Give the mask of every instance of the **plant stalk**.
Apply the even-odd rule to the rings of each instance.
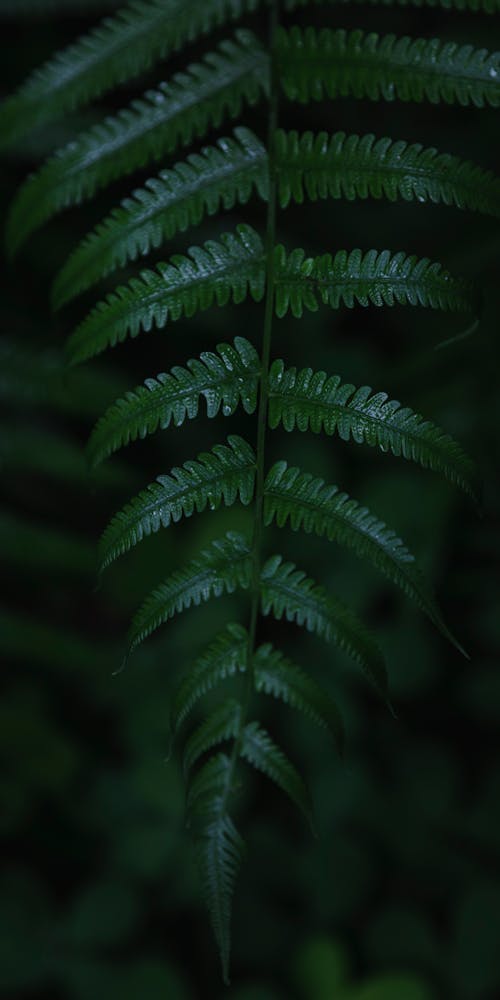
[[[269,25],[270,77],[268,129],[267,143],[268,147],[269,191],[266,226],[266,288],[259,399],[257,415],[256,478],[252,543],[253,564],[250,590],[251,602],[245,678],[239,734],[234,742],[231,756],[230,787],[240,749],[254,687],[254,672],[253,661],[255,649],[260,601],[260,580],[262,564],[263,518],[265,471],[265,453],[269,395],[269,373],[274,312],[274,249],[276,238],[277,185],[275,154],[275,137],[278,121],[278,101],[279,87],[274,57],[275,39],[279,21],[279,0],[272,0]]]

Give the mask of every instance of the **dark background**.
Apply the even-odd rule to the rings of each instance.
[[[388,582],[352,553],[318,539],[268,531],[266,552],[281,551],[355,607],[376,632],[386,653],[397,722],[340,653],[294,627],[262,622],[261,639],[273,639],[330,691],[340,705],[347,727],[347,756],[341,764],[326,736],[286,708],[259,701],[258,714],[308,777],[318,818],[316,842],[279,792],[247,772],[237,822],[250,847],[235,895],[232,998],[239,1000],[492,1000],[500,994],[498,931],[500,920],[500,755],[497,737],[500,707],[498,596],[499,508],[495,476],[498,431],[498,222],[451,208],[405,203],[329,201],[291,208],[279,216],[279,240],[313,254],[356,246],[401,249],[440,260],[456,272],[480,277],[485,296],[482,323],[475,335],[436,351],[436,344],[465,330],[468,319],[414,309],[325,311],[275,322],[273,355],[382,389],[433,419],[458,438],[476,458],[484,485],[483,516],[438,476],[375,450],[311,435],[276,433],[269,437],[269,461],[282,456],[358,497],[401,534],[433,582],[449,623],[471,654],[470,663],[460,656]],[[53,319],[48,304],[50,281],[72,247],[132,186],[119,182],[88,206],[66,213],[34,237],[16,262],[5,264],[0,372],[2,496],[0,528],[4,589],[0,611],[0,652],[5,663],[0,710],[2,873],[0,900],[0,990],[6,998],[93,1000],[223,997],[216,953],[200,898],[189,841],[183,829],[183,786],[177,755],[167,762],[169,698],[180,673],[225,622],[247,617],[245,594],[186,613],[157,633],[116,677],[130,616],[152,586],[229,527],[246,527],[250,514],[238,507],[197,516],[144,543],[110,569],[96,592],[96,539],[112,513],[153,478],[235,431],[254,439],[253,418],[199,419],[130,447],[89,476],[83,448],[95,419],[122,391],[239,333],[260,344],[263,307],[252,304],[209,312],[124,345],[74,372],[64,369],[63,339],[93,300],[91,294]],[[337,100],[303,107],[282,103],[279,120],[286,127],[366,132],[423,142],[500,172],[498,111]],[[294,21],[455,39],[500,49],[500,14],[491,17],[434,11],[336,5],[298,13]],[[22,15],[11,19],[3,2],[3,92],[12,90],[30,69],[92,24],[92,14]],[[5,208],[23,177],[45,154],[102,114],[96,107],[27,138],[1,165],[1,200]],[[256,199],[246,207],[211,219],[161,249],[158,260],[247,221],[263,231],[265,209]],[[118,108],[164,72],[160,66],[146,79],[103,100],[102,108]],[[206,42],[171,60],[164,77],[213,46]],[[246,113],[244,122],[265,138],[264,107]],[[247,20],[265,38],[265,16]],[[110,2],[86,6],[104,14]],[[156,170],[134,177],[135,187]]]

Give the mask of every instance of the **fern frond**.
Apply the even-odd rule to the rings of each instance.
[[[248,129],[237,126],[231,138],[219,138],[215,146],[204,147],[199,154],[194,152],[187,159],[146,182],[145,187],[135,191],[105,218],[79,245],[67,260],[54,282],[52,300],[56,309],[101,280],[112,271],[159,248],[163,242],[199,223],[206,214],[214,215],[222,208],[229,210],[237,203],[241,205],[247,203],[255,189],[265,201],[268,195],[267,152],[260,140]]]
[[[268,694],[302,712],[314,722],[329,731],[335,742],[339,753],[343,751],[345,735],[341,716],[336,706],[326,692],[317,685],[313,679],[270,644],[264,644],[257,649],[254,659],[255,687],[257,692]]]
[[[160,476],[124,508],[115,515],[103,534],[100,545],[100,565],[102,570],[146,537],[196,512],[201,513],[208,507],[213,511],[222,505],[231,506],[239,499],[243,505],[248,505],[253,497],[256,466],[255,454],[250,445],[239,436],[233,435],[228,437],[228,445],[215,445],[210,452],[201,453],[196,460],[189,460],[180,468],[173,468],[170,475]]]
[[[282,360],[276,360],[271,367],[269,377],[269,425],[273,430],[281,423],[286,430],[324,432],[328,435],[338,434],[341,439],[371,446],[415,462],[426,468],[440,472],[451,482],[459,486],[473,498],[477,498],[476,475],[474,464],[457,442],[437,426],[382,392],[373,393],[370,386],[355,387],[342,381],[339,375],[329,376],[324,372],[306,368],[298,371],[294,368],[286,369]]]
[[[340,132],[330,135],[325,132],[315,133],[277,130],[275,140],[279,201],[283,209],[293,200],[301,204],[306,198],[313,200],[328,198],[364,199],[368,198],[441,203],[480,212],[500,219],[500,180],[492,172],[452,155],[441,153],[433,147],[425,148],[419,143],[410,144],[402,140],[394,141],[387,137],[379,138],[370,133],[362,136]]]
[[[351,308],[357,305],[392,306],[396,304],[429,307],[436,309],[473,311],[477,306],[477,298],[471,283],[465,279],[452,277],[439,263],[398,252],[371,250],[365,253],[358,249],[350,251],[340,250],[333,257],[329,253],[313,258],[306,258],[303,250],[298,248],[287,255],[283,246],[275,248],[276,313],[280,318],[290,310],[294,316],[300,318],[304,310],[317,311],[320,301],[335,309],[343,305]]]
[[[246,589],[250,586],[252,564],[251,549],[248,541],[241,533],[228,532],[223,538],[213,541],[208,549],[203,551],[183,569],[175,572],[158,588],[149,595],[134,617],[129,634],[129,654],[153,632],[175,615],[193,606],[197,606],[211,598],[234,592],[239,587]]]
[[[210,127],[218,127],[226,115],[232,118],[238,116],[244,103],[254,104],[267,86],[267,55],[253,35],[245,31],[238,31],[234,40],[223,41],[216,51],[207,55],[202,63],[189,66],[186,72],[175,75],[171,83],[163,84],[155,91],[147,91],[143,98],[133,101],[131,105],[83,134],[48,160],[38,173],[31,176],[20,188],[12,204],[6,227],[6,243],[10,253],[14,253],[34,230],[63,209],[92,197],[96,191],[175,150],[178,145],[186,145],[195,137],[202,137]]]
[[[264,503],[264,522],[268,525],[275,521],[280,528],[288,523],[294,532],[301,529],[308,533],[314,533],[353,548],[357,555],[366,558],[413,600],[447,638],[457,645],[446,626],[433,596],[415,564],[415,559],[395,532],[359,503],[333,485],[325,485],[324,481],[280,461],[273,466],[266,477]]]
[[[245,726],[242,736],[240,754],[245,759],[256,769],[263,773],[282,789],[305,816],[311,827],[313,826],[312,806],[308,790],[296,768],[292,765],[281,749],[275,744],[264,729],[256,722],[251,722]]]
[[[173,52],[230,20],[238,20],[242,14],[255,8],[260,0],[190,0],[189,5],[183,0],[133,0],[130,4],[118,11],[115,17],[103,19],[95,28],[31,73],[18,91],[0,106],[0,123],[1,147],[6,146],[31,129],[46,124],[108,92],[119,84],[133,79]]]
[[[244,338],[236,337],[233,345],[217,344],[217,352],[203,352],[198,359],[188,360],[186,368],[174,367],[170,373],[160,373],[115,402],[98,421],[88,442],[87,452],[90,462],[94,467],[110,455],[138,438],[143,438],[159,429],[166,429],[172,423],[179,428],[185,420],[197,417],[201,398],[205,399],[207,416],[213,419],[221,410],[225,417],[232,415],[240,403],[248,414],[254,413],[257,403],[257,391],[260,374],[260,359],[253,346]]]
[[[236,879],[245,849],[244,843],[227,811],[227,804],[233,790],[234,768],[227,755],[220,753],[210,759],[196,774],[191,784],[188,795],[189,818],[194,827],[197,859],[203,891],[213,928],[221,959],[224,982],[229,985],[230,928],[232,896]]]
[[[281,556],[277,555],[270,558],[262,568],[261,579],[262,611],[264,615],[273,614],[277,621],[284,617],[336,644],[361,665],[362,669],[383,697],[387,700],[387,679],[383,657],[376,642],[352,611],[306,576],[305,572],[296,568],[294,564],[284,562]]]
[[[236,303],[243,303],[249,291],[255,301],[261,301],[265,290],[265,258],[263,244],[257,233],[249,226],[241,224],[234,233],[222,234],[218,241],[210,240],[201,247],[190,247],[188,256],[174,255],[168,264],[158,264],[156,270],[142,271],[140,278],[133,279],[125,286],[120,286],[104,300],[96,305],[71,336],[68,343],[70,359],[74,363],[85,360],[124,340],[128,336],[135,337],[143,330],[159,329],[184,315],[191,317],[198,311],[208,309],[213,305],[224,306],[232,299]]]
[[[303,30],[295,26],[288,31],[280,29],[277,38],[276,52],[282,86],[288,98],[305,103],[311,100],[351,96],[375,101],[379,99],[439,103],[498,107],[500,103],[500,53],[436,39],[411,38],[405,35],[399,38],[392,34],[381,36],[356,29],[351,31],[307,28]]]
[[[242,716],[242,705],[234,699],[226,699],[212,711],[208,718],[192,732],[186,743],[183,758],[184,773],[187,774],[202,755],[219,743],[236,738],[241,728]]]
[[[246,670],[246,663],[248,640],[248,633],[240,624],[229,624],[213,641],[207,649],[185,674],[173,698],[171,721],[173,737],[176,735],[197,702],[222,681]]]

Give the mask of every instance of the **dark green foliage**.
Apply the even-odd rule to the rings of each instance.
[[[435,602],[415,564],[414,558],[394,531],[364,507],[334,486],[325,485],[324,481],[302,472],[298,468],[288,467],[286,462],[280,461],[271,469],[266,479],[264,490],[264,522],[269,525],[274,519],[281,528],[289,522],[294,531],[301,529],[308,533],[313,532],[351,547],[360,555],[368,559],[413,599],[445,633],[449,638],[449,633],[443,623]]]
[[[248,202],[255,189],[265,202],[268,198],[268,159],[266,149],[257,137],[247,129],[239,127],[234,130],[234,138],[220,139],[216,147],[205,147],[200,154],[193,154],[170,170],[165,170],[128,198],[88,235],[70,257],[57,277],[53,289],[53,303],[59,307],[117,268],[148,253],[176,234],[198,224],[204,216]],[[366,135],[296,133],[277,130],[275,140],[275,162],[279,204],[285,209],[292,200],[299,203],[320,198],[379,198],[427,201],[446,204],[500,217],[500,183],[493,174],[471,163],[420,145]]]
[[[62,114],[83,105],[122,82],[130,80],[201,34],[205,34],[230,18],[237,19],[245,10],[254,8],[259,0],[193,0],[187,6],[183,0],[134,0],[113,18],[100,24],[96,29],[33,73],[17,94],[4,103],[0,117],[0,129],[4,143],[11,142],[28,128],[41,125]]]
[[[498,107],[500,103],[500,54],[436,39],[415,39],[390,35],[382,37],[360,31],[300,29],[295,27],[288,32],[282,30],[278,33],[276,51],[282,84],[289,99],[303,101],[350,96],[376,101],[380,99],[453,104]]]
[[[234,347],[223,343],[217,346],[218,353],[204,352],[199,359],[189,361],[186,368],[175,367],[170,373],[162,373],[115,402],[98,422],[88,443],[88,455],[92,464],[96,465],[112,453],[138,438],[143,438],[159,429],[166,429],[172,423],[179,428],[185,420],[198,417],[200,398],[204,398],[208,418],[215,418],[222,409],[223,416],[232,416],[240,402],[247,413],[254,413],[257,403],[257,391],[260,372],[259,357],[251,344],[242,338],[235,338]]]
[[[336,706],[326,692],[319,687],[313,679],[269,644],[264,644],[257,650],[254,663],[255,669],[255,685],[258,692],[267,693],[302,712],[319,725],[329,730],[337,745],[338,750],[342,753],[344,742],[344,729],[341,716]]]
[[[339,132],[334,134],[306,132],[302,134],[278,130],[276,134],[276,156],[280,204],[285,208],[292,198],[295,202],[342,197],[350,200],[368,198],[441,203],[500,217],[500,182],[491,171],[485,171],[471,163],[416,143],[410,144],[402,140],[394,141],[387,137],[378,138],[371,133],[361,136]]]
[[[305,310],[316,311],[320,301],[337,309],[341,304],[351,308],[356,305],[369,306],[417,305],[446,310],[473,310],[477,301],[471,284],[461,279],[455,279],[438,264],[399,252],[369,250],[365,255],[361,250],[339,251],[333,256],[328,253],[316,258],[306,258],[303,249],[295,250],[287,257],[283,247],[277,247],[275,253],[276,313],[281,318],[289,310],[299,319]]]
[[[224,979],[228,980],[232,897],[244,846],[232,819],[242,760],[269,777],[313,824],[311,797],[301,775],[257,718],[264,694],[285,703],[328,731],[341,751],[344,728],[333,697],[316,683],[313,663],[303,669],[258,635],[262,618],[296,625],[330,642],[356,661],[386,703],[390,704],[384,653],[350,604],[332,594],[280,553],[268,557],[266,528],[288,526],[350,547],[409,595],[451,642],[461,649],[445,624],[431,590],[396,531],[347,494],[281,459],[267,472],[266,430],[310,431],[368,445],[434,470],[477,499],[475,468],[460,446],[435,424],[387,395],[311,368],[287,368],[287,358],[272,361],[272,332],[277,317],[286,338],[301,318],[296,348],[310,350],[316,327],[303,319],[320,308],[413,306],[482,316],[481,283],[428,257],[393,249],[339,248],[335,231],[321,255],[281,243],[276,209],[320,200],[380,200],[440,204],[500,218],[500,182],[489,169],[431,146],[383,135],[278,129],[279,103],[349,98],[497,108],[500,104],[500,54],[461,42],[292,25],[287,12],[306,6],[306,0],[194,0],[137,0],[44,64],[0,110],[4,146],[161,65],[167,79],[77,136],[24,182],[12,204],[7,223],[7,247],[14,254],[34,231],[64,209],[89,200],[114,183],[160,162],[161,172],[133,188],[69,254],[51,289],[54,308],[67,304],[117,270],[143,260],[175,236],[213,217],[214,238],[128,276],[78,322],[67,344],[71,363],[83,362],[129,338],[191,318],[202,331],[203,314],[212,307],[265,302],[254,327],[258,349],[240,335],[208,352],[147,380],[109,406],[92,433],[87,452],[93,466],[131,442],[198,417],[202,398],[209,418],[232,417],[238,408],[254,420],[256,447],[237,434],[159,477],[113,517],[101,540],[100,558],[103,569],[146,538],[197,512],[252,504],[253,528],[247,532],[232,530],[207,544],[181,569],[171,570],[139,608],[131,624],[127,655],[180,612],[238,591],[249,624],[228,623],[196,658],[178,685],[171,704],[171,734],[174,739],[207,694],[214,698],[204,719],[186,736],[187,817],[195,842],[201,880],[220,953]],[[213,45],[169,79],[168,56],[230,22],[238,24],[234,37]],[[380,7],[424,7],[493,14],[500,9],[498,0],[380,0]],[[232,218],[230,232],[221,232],[223,210],[238,215],[256,194],[264,204],[266,230]],[[269,36],[240,27],[242,20],[260,6],[269,12]],[[247,108],[262,102],[264,127],[256,134],[245,125]],[[211,142],[173,164],[167,157],[206,139]],[[23,529],[6,514],[4,545]],[[228,120],[242,118],[229,138],[212,134]],[[26,531],[28,546],[37,558],[37,535]],[[88,572],[88,546],[74,550]],[[363,247],[377,244],[377,234],[362,234]],[[412,248],[412,232],[405,231],[403,245]]]
[[[127,199],[87,237],[68,260],[54,283],[53,299],[57,308],[112,271],[159,247],[163,241],[199,223],[205,214],[214,215],[220,208],[229,209],[237,203],[244,204],[250,199],[254,185],[262,197],[267,198],[267,154],[264,146],[249,130],[239,127],[234,130],[234,138],[219,139],[216,147],[205,147],[200,154],[193,154],[173,169],[161,171],[157,178],[150,180],[144,189],[135,191],[132,199]]]
[[[140,279],[134,279],[126,286],[121,286],[104,301],[98,304],[72,335],[69,341],[69,353],[72,363],[85,360],[122,341],[128,336],[135,337],[143,330],[160,329],[168,322],[185,315],[189,317],[216,304],[222,306],[232,300],[236,303],[243,303],[249,291],[254,301],[260,301],[264,294],[265,277],[263,245],[258,235],[250,226],[240,225],[235,233],[224,234],[219,241],[208,241],[203,248],[191,247],[188,258],[176,254],[169,264],[159,264],[155,271],[142,271]]]
[[[218,744],[238,736],[241,726],[242,709],[240,703],[232,698],[222,702],[200,726],[194,730],[186,742],[183,757],[184,771],[186,775],[197,761],[209,750]]]
[[[189,317],[216,304],[223,307],[231,300],[237,304],[244,302],[249,291],[254,301],[261,301],[265,291],[265,254],[259,236],[251,227],[241,225],[234,234],[224,234],[219,242],[208,241],[203,248],[191,247],[189,257],[175,256],[169,264],[158,264],[155,271],[142,271],[140,279],[133,278],[127,286],[120,286],[102,302],[98,303],[69,339],[69,355],[73,363],[85,360],[124,340],[128,336],[135,337],[143,330],[159,329],[185,315]],[[280,319],[289,311],[300,319],[304,310],[317,311],[320,301],[333,308],[375,305],[379,306],[410,305],[446,310],[474,310],[478,302],[473,286],[464,279],[455,279],[437,263],[400,253],[370,251],[363,255],[361,250],[339,251],[334,258],[330,254],[308,259],[300,248],[287,255],[282,245],[274,250],[275,313]]]
[[[92,197],[96,191],[175,150],[178,145],[187,145],[193,138],[203,136],[209,128],[218,126],[226,116],[234,118],[239,114],[244,103],[255,103],[265,82],[267,57],[254,37],[250,33],[239,31],[233,40],[222,42],[216,51],[207,56],[202,64],[194,64],[184,73],[175,75],[171,83],[163,84],[155,91],[148,91],[115,117],[111,117],[81,136],[46,162],[38,174],[32,175],[20,190],[12,206],[6,229],[8,247],[13,254],[34,230],[63,209]]]
[[[214,541],[209,549],[204,551],[184,569],[174,573],[156,590],[147,599],[134,618],[129,637],[129,651],[131,652],[154,631],[176,614],[209,599],[214,596],[219,597],[226,593],[231,593],[238,587],[248,588],[250,582],[251,560],[251,551],[248,542],[243,535],[231,531],[225,538]]]
[[[152,484],[115,516],[103,535],[100,548],[101,568],[104,568],[147,536],[196,512],[201,512],[208,507],[213,511],[223,503],[230,507],[238,497],[245,506],[253,500],[256,459],[253,450],[242,438],[233,435],[228,438],[228,445],[215,445],[211,452],[200,454],[196,461],[185,462],[182,468],[174,468],[168,476],[158,476],[156,482]]]
[[[273,742],[265,730],[259,727],[258,723],[253,722],[246,725],[243,731],[241,743],[241,756],[249,762],[253,767],[262,772],[278,785],[300,809],[311,824],[312,818],[310,799],[305,784],[293,765],[289,762],[284,754]]]
[[[278,620],[284,618],[336,644],[361,665],[366,674],[383,696],[387,696],[387,679],[383,657],[374,639],[350,609],[307,576],[293,564],[284,562],[281,556],[277,555],[270,558],[263,567],[261,578],[262,608],[263,614],[271,614]]]
[[[246,658],[248,642],[248,633],[241,625],[231,624],[220,634],[186,674],[178,688],[173,700],[172,715],[172,728],[175,736],[198,700],[221,681],[246,670]]]
[[[269,417],[270,425],[274,430],[281,422],[287,431],[299,430],[332,435],[336,433],[344,440],[367,444],[406,458],[443,474],[471,495],[475,495],[475,470],[471,460],[451,437],[438,427],[382,392],[373,393],[370,386],[363,386],[357,389],[351,384],[343,382],[339,375],[327,376],[325,372],[314,372],[309,368],[298,371],[294,368],[286,369],[282,361],[275,361],[270,372],[270,394]]]

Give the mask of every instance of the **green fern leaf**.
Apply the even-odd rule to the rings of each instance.
[[[235,20],[258,5],[258,0],[190,0],[189,5],[183,0],[135,0],[112,17],[106,19],[72,45],[61,51],[31,74],[18,91],[0,106],[0,131],[2,147],[10,144],[29,130],[46,124],[88,103],[121,83],[131,80],[189,42],[230,20]]]
[[[327,376],[325,372],[305,368],[298,372],[295,368],[286,369],[283,362],[279,359],[271,366],[269,380],[269,425],[274,430],[281,422],[287,431],[299,430],[332,435],[336,433],[345,441],[364,443],[409,460],[441,473],[471,496],[477,499],[476,476],[474,464],[455,441],[440,428],[381,392],[373,393],[371,387],[363,386],[358,389],[348,383],[343,383],[339,375]]]
[[[175,615],[193,606],[197,606],[213,597],[219,597],[226,593],[231,593],[240,587],[246,590],[250,585],[252,566],[251,548],[245,536],[236,532],[228,532],[224,537],[211,543],[210,548],[203,551],[183,569],[175,572],[157,589],[150,594],[134,617],[129,634],[128,655],[153,632]]]
[[[289,520],[292,531],[303,530],[307,533],[312,532],[353,548],[358,555],[367,558],[393,582],[405,592],[455,646],[461,648],[445,625],[434,598],[415,564],[415,559],[395,532],[364,507],[334,486],[325,485],[324,481],[293,467],[289,468],[286,462],[280,460],[270,469],[265,482],[264,521],[267,526],[275,520],[279,527],[284,527]]]
[[[59,211],[93,196],[96,191],[175,150],[178,145],[186,145],[195,137],[202,137],[209,128],[219,126],[226,115],[233,118],[238,116],[244,103],[254,104],[267,85],[267,54],[250,32],[238,31],[234,40],[223,41],[216,51],[206,56],[203,63],[189,66],[185,72],[177,74],[169,84],[163,84],[155,91],[148,91],[143,97],[82,135],[48,160],[38,173],[31,176],[20,189],[12,204],[6,227],[6,241],[9,252],[15,253],[31,233]]]
[[[262,300],[265,288],[265,257],[262,242],[251,226],[239,225],[234,233],[223,234],[220,242],[208,241],[203,248],[190,248],[189,257],[174,256],[169,264],[158,264],[155,271],[142,271],[140,279],[133,279],[125,286],[120,286],[95,307],[71,335],[68,344],[70,360],[75,363],[88,359],[129,336],[135,337],[143,330],[162,327],[183,315],[192,316],[199,310],[226,304],[232,298],[235,303],[244,302],[249,290],[255,302]],[[334,258],[329,254],[307,259],[302,249],[296,249],[287,256],[284,247],[278,245],[275,249],[276,314],[282,318],[290,308],[294,316],[301,317],[304,309],[316,311],[320,301],[336,309],[343,304],[350,308],[356,305],[417,305],[446,310],[473,310],[478,307],[477,295],[472,284],[464,279],[454,278],[437,263],[388,251],[338,251]]]
[[[196,774],[191,784],[188,795],[189,819],[194,828],[197,860],[204,894],[221,959],[224,982],[229,985],[230,928],[232,899],[236,879],[245,849],[244,843],[227,811],[228,800],[233,791],[234,769],[231,760],[224,754],[218,754],[210,759]]]
[[[91,465],[95,467],[107,457],[130,442],[169,427],[171,423],[180,428],[185,419],[194,419],[198,414],[200,398],[204,398],[208,417],[213,419],[221,410],[225,417],[232,415],[241,402],[246,413],[254,413],[257,403],[257,392],[260,374],[260,359],[253,346],[244,338],[236,337],[233,345],[217,344],[217,353],[203,352],[198,359],[188,360],[186,368],[176,367],[169,373],[160,373],[115,402],[99,420],[88,442],[87,452]]]
[[[240,752],[241,756],[255,768],[267,776],[284,791],[304,815],[313,828],[312,806],[308,791],[300,775],[281,750],[271,739],[266,731],[260,727],[257,722],[251,722],[245,726],[242,736]]]
[[[250,130],[237,126],[232,138],[220,138],[215,146],[204,147],[199,154],[194,153],[170,170],[163,170],[157,177],[146,182],[145,187],[135,191],[115,209],[89,234],[69,257],[56,279],[53,288],[53,306],[58,308],[102,279],[117,268],[146,255],[176,234],[198,224],[206,214],[214,215],[222,208],[228,210],[249,200],[255,188],[265,201],[268,193],[267,154],[264,146]]]
[[[394,141],[386,137],[377,139],[372,133],[361,136],[339,132],[330,136],[325,132],[315,133],[278,130],[275,138],[279,199],[283,209],[293,200],[301,204],[306,197],[311,200],[329,198],[364,199],[369,198],[442,203],[500,218],[500,180],[490,171],[486,171],[472,163],[447,154],[440,153],[433,147],[425,148],[419,143],[410,144],[404,141]]]
[[[292,27],[289,31],[279,29],[276,50],[282,86],[288,98],[306,103],[310,100],[351,96],[375,101],[380,99],[438,103],[498,107],[500,103],[500,53],[436,39],[413,39],[407,36],[398,38],[394,35],[381,36],[356,29],[352,31]]]
[[[186,742],[183,758],[184,773],[187,774],[202,755],[219,743],[236,738],[240,732],[242,721],[242,706],[235,699],[227,699],[215,708],[207,719],[199,726],[195,730]]]
[[[387,700],[387,679],[383,657],[374,639],[351,610],[330,595],[291,563],[285,563],[280,555],[270,557],[262,569],[261,580],[262,614],[267,615],[272,613],[277,620],[284,617],[336,644],[361,665],[364,672],[385,700]]]
[[[226,305],[231,299],[236,303],[244,301],[249,291],[255,301],[261,301],[265,290],[265,256],[261,239],[251,227],[240,224],[234,233],[223,234],[218,241],[208,240],[203,247],[192,247],[188,252],[189,256],[174,255],[169,264],[158,264],[155,271],[142,271],[140,278],[133,279],[125,286],[120,286],[102,302],[98,303],[70,337],[68,347],[70,359],[74,363],[88,359],[129,336],[135,337],[143,330],[159,329],[184,315],[189,317],[216,304],[220,306]]]
[[[432,263],[426,258],[419,259],[401,252],[371,250],[363,254],[361,250],[339,251],[333,257],[328,253],[315,258],[306,258],[303,249],[295,249],[287,256],[284,247],[277,246],[275,253],[276,313],[280,318],[290,310],[295,317],[300,318],[304,310],[317,311],[320,301],[336,309],[343,304],[349,308],[359,305],[392,306],[396,304],[429,307],[436,309],[473,311],[478,307],[477,298],[471,283],[462,278],[454,278],[437,263]]]
[[[203,217],[248,201],[254,188],[266,202],[268,194],[267,156],[264,145],[248,130],[238,126],[234,131],[234,138],[219,139],[216,147],[205,147],[200,154],[193,154],[170,170],[165,170],[128,198],[87,236],[68,259],[54,283],[53,305],[58,308],[117,268],[148,253],[179,232],[199,223]],[[300,204],[306,198],[381,198],[426,201],[441,203],[500,217],[500,179],[474,164],[420,145],[366,135],[296,133],[277,130],[275,157],[280,205],[285,209],[292,199]]]
[[[173,698],[171,725],[173,736],[176,735],[197,702],[223,680],[245,672],[248,641],[248,633],[240,624],[229,624],[213,641],[207,649],[185,674]]]
[[[343,750],[345,737],[342,719],[336,706],[325,691],[318,686],[308,675],[269,644],[264,644],[257,649],[254,659],[255,687],[257,692],[268,694],[302,712],[313,721],[331,733],[340,754]]]
[[[247,506],[253,498],[256,464],[254,451],[241,437],[233,435],[228,437],[228,445],[215,445],[211,451],[199,455],[197,460],[189,460],[180,468],[174,468],[169,476],[160,476],[124,508],[115,515],[102,536],[100,547],[100,564],[102,570],[144,538],[196,512],[201,513],[208,507],[212,510],[218,509],[222,503],[230,507],[238,499]]]

